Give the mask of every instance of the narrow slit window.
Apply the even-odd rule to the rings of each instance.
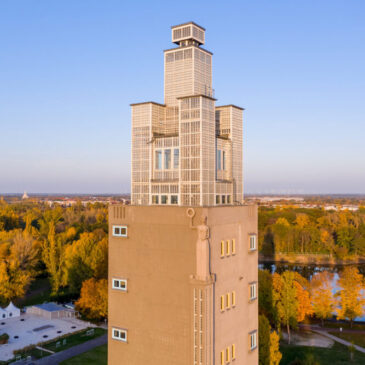
[[[226,349],[226,362],[229,362],[230,360],[230,350],[228,346]]]
[[[231,356],[232,360],[235,360],[236,356],[236,353],[235,344],[232,344],[231,351]]]
[[[235,239],[232,239],[232,253],[233,255],[236,254],[236,243]]]
[[[224,311],[225,307],[224,302],[225,302],[224,295],[222,295],[221,298],[220,302],[222,303],[220,303],[221,311]]]
[[[234,290],[232,293],[232,306],[233,308],[236,304],[236,293]]]
[[[221,241],[221,257],[224,257],[225,253],[225,241]]]
[[[230,254],[230,242],[228,239],[226,242],[226,255],[229,256]]]
[[[230,301],[231,297],[230,299],[230,293],[227,293],[226,296],[226,308],[230,308],[231,304]]]

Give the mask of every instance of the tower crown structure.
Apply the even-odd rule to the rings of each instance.
[[[172,42],[181,46],[184,46],[192,44],[196,44],[201,45],[205,43],[205,28],[204,28],[193,22],[186,23],[174,26],[171,27],[172,31]]]
[[[193,22],[172,26],[172,42],[179,46],[164,51],[164,104],[153,102],[147,102],[132,104],[132,154],[131,199],[133,205],[162,205],[207,206],[241,204],[243,196],[242,157],[242,129],[243,109],[234,105],[216,106],[212,84],[212,53],[201,47],[205,42],[205,29]]]

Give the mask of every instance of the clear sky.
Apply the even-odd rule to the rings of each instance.
[[[121,193],[130,191],[130,102],[152,101],[163,102],[163,49],[172,48],[170,26],[192,20],[206,28],[206,48],[213,52],[213,84],[219,104],[232,103],[244,107],[244,169],[246,193],[365,193],[365,0],[347,0],[189,1],[57,0],[0,0],[0,192]]]

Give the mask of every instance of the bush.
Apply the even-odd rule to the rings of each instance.
[[[4,344],[8,343],[9,335],[6,333],[4,333],[0,335],[0,344]]]

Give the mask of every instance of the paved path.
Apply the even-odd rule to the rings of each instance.
[[[350,346],[352,345],[351,343],[333,335],[329,334],[327,331],[323,330],[319,330],[312,328],[311,329],[312,331],[327,337],[332,339],[333,340],[346,346]],[[365,353],[365,348],[361,347],[357,345],[354,345],[354,348],[358,351]]]
[[[101,336],[94,339],[73,347],[38,360],[31,362],[37,365],[54,365],[58,364],[63,361],[80,354],[88,351],[96,347],[103,345],[107,343],[107,334]]]

